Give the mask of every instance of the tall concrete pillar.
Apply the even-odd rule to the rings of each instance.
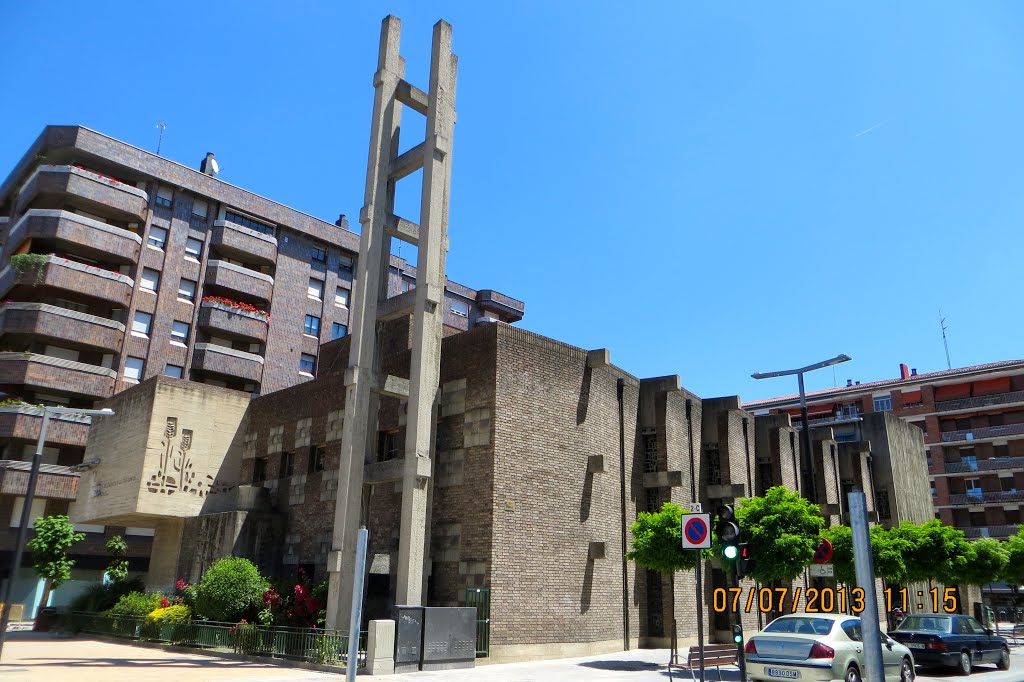
[[[178,577],[177,572],[185,519],[176,517],[161,520],[156,523],[148,572],[145,579],[146,590],[151,592],[160,591],[167,592],[171,591]]]
[[[401,479],[403,489],[396,598],[399,604],[421,605],[428,536],[427,527],[435,405],[439,379],[447,242],[447,223],[457,58],[451,52],[451,26],[439,21],[433,31],[429,92],[424,92],[404,80],[404,61],[399,53],[401,22],[391,15],[383,20],[377,70],[374,78],[375,96],[364,206],[360,213],[361,237],[356,290],[351,314],[352,344],[345,380],[346,392],[339,485],[333,533],[332,551],[329,557],[330,586],[327,625],[331,628],[347,628],[351,605],[352,573],[356,532],[363,521],[364,467],[374,458],[378,395],[408,399],[406,443]],[[381,374],[381,347],[377,332],[380,322],[411,315],[412,347],[409,379]],[[417,246],[417,287],[392,298],[387,298],[387,278],[392,237]],[[420,225],[394,215],[395,183],[422,168]],[[402,105],[427,117],[425,141],[398,155]]]

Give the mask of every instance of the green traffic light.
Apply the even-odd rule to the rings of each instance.
[[[742,634],[737,633],[733,635],[734,642],[738,644],[741,643],[743,639]]]
[[[736,545],[727,545],[723,547],[723,556],[727,559],[733,560],[737,558],[739,553],[738,549]]]

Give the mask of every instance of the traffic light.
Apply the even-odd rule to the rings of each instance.
[[[722,546],[722,554],[724,558],[731,560],[737,559],[739,555],[738,544],[740,534],[740,530],[735,518],[735,513],[732,505],[724,505],[719,507],[717,511],[718,517],[718,521],[715,528],[715,532]]]
[[[737,566],[737,572],[739,577],[744,577],[748,576],[753,572],[755,565],[755,561],[752,557],[752,553],[749,544],[745,543],[739,543],[738,548],[739,556]]]
[[[734,643],[738,644],[742,644],[743,640],[743,632],[742,625],[737,623],[732,626],[733,634],[733,639]]]

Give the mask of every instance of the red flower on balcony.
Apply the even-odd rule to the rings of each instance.
[[[222,297],[209,295],[202,298],[202,302],[209,302],[218,303],[229,306],[231,308],[248,312],[253,313],[264,318],[269,326],[269,313],[250,304],[236,301]]]

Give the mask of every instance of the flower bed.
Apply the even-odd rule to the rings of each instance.
[[[269,323],[269,312],[259,309],[252,305],[223,297],[208,295],[200,299],[204,303],[214,303],[231,310],[251,313],[262,318]]]

